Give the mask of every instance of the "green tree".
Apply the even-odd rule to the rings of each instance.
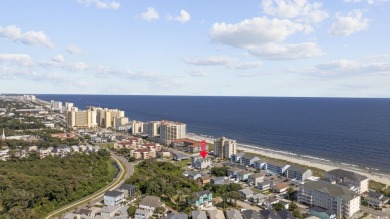
[[[298,207],[296,203],[295,202],[291,202],[289,205],[289,209],[287,210],[291,211],[295,211],[293,210],[298,209]]]
[[[136,158],[132,156],[133,157],[129,157],[128,161],[131,162],[137,161],[136,160]]]
[[[229,168],[227,167],[212,167],[211,170],[211,174],[217,176],[227,176],[227,172]]]
[[[129,206],[127,210],[127,212],[130,217],[134,217],[135,213],[137,209],[137,207],[133,206]]]
[[[288,198],[289,199],[291,199],[292,194],[295,192],[293,187],[290,186],[287,190]]]
[[[277,211],[280,210],[284,210],[285,208],[285,207],[282,203],[278,202],[279,203],[273,204],[273,208]]]

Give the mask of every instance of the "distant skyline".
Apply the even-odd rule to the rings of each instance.
[[[0,93],[67,94],[173,95],[236,96],[349,97],[390,97],[390,31],[388,27],[390,0],[336,0],[332,1],[286,0],[249,0],[245,1],[167,0],[156,1],[112,0],[24,1],[0,1]]]

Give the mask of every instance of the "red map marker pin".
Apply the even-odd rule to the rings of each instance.
[[[205,140],[202,140],[201,150],[200,155],[203,157],[201,158],[205,158],[207,155],[208,154],[206,150],[206,146],[207,144]]]

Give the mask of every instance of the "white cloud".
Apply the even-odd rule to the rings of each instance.
[[[116,1],[106,0],[78,0],[78,2],[87,6],[95,5],[98,9],[115,9],[113,10],[119,9],[120,5],[120,3]]]
[[[311,2],[308,0],[263,0],[261,5],[264,13],[268,15],[282,18],[295,19],[306,22],[312,23],[318,23],[330,16],[325,10],[321,9],[323,3],[319,2]]]
[[[0,54],[0,61],[3,61],[16,63],[22,65],[28,65],[32,64],[32,59],[30,55],[24,54]]]
[[[141,16],[144,20],[148,20],[149,21],[159,19],[159,15],[157,11],[153,8],[152,7],[148,7],[146,11],[142,13],[141,12]]]
[[[196,77],[205,77],[209,75],[202,69],[199,70],[189,70],[188,72],[191,76]]]
[[[312,31],[309,26],[286,19],[270,19],[266,17],[257,17],[244,20],[237,24],[217,23],[214,24],[210,32],[210,36],[213,41],[218,42],[239,48],[247,50],[250,54],[268,59],[295,59],[312,57],[322,55],[323,53],[319,47],[314,42],[306,42],[294,44],[283,44],[282,42],[286,40],[289,37],[297,33],[306,33]]]
[[[366,0],[366,1],[369,5],[376,4],[384,3],[390,1],[388,0]],[[350,3],[359,3],[365,1],[363,0],[343,0],[343,2]]]
[[[177,21],[182,23],[186,23],[187,22],[191,19],[191,15],[187,11],[183,9],[183,10],[180,11],[180,15],[175,17],[174,16],[170,16],[169,14],[168,18],[167,16],[168,20],[172,20]]]
[[[51,59],[53,62],[64,63],[65,61],[65,60],[63,56],[64,55],[59,54],[55,56]]]
[[[50,38],[42,31],[30,31],[23,33],[21,29],[21,28],[18,27],[14,25],[4,27],[0,27],[0,37],[3,37],[17,42],[21,42],[25,44],[32,45],[39,45],[44,46],[51,49],[55,47]]]
[[[78,55],[78,54],[82,54],[83,52],[80,48],[75,45],[69,45],[66,50],[69,54]]]
[[[258,61],[256,62],[240,62],[238,59],[229,57],[219,56],[209,56],[211,57],[201,58],[189,57],[184,59],[183,61],[187,64],[202,66],[224,66],[230,69],[247,69],[260,67],[263,63]]]
[[[369,20],[367,18],[363,18],[362,12],[359,10],[354,10],[350,12],[345,16],[340,15],[342,14],[337,14],[336,16],[336,20],[332,25],[329,31],[332,35],[339,35],[348,36],[354,33],[366,30],[368,28],[368,24]]]

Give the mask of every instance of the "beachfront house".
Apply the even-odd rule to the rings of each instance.
[[[265,170],[266,168],[266,161],[262,160],[256,160],[255,162],[254,160],[253,167],[256,169],[261,170]]]
[[[266,164],[266,168],[267,172],[273,175],[278,174],[283,175],[290,166],[287,163],[275,161],[267,161]]]
[[[372,191],[369,191],[367,197],[363,198],[368,202],[369,206],[377,207],[381,207],[386,204],[389,203],[389,197],[384,196],[383,194]]]
[[[260,158],[255,155],[246,153],[247,154],[244,154],[241,158],[241,165],[246,166],[253,166],[253,163],[258,160],[260,160]]]
[[[240,163],[241,159],[242,156],[246,154],[242,152],[239,153],[235,154],[234,153],[231,157],[231,162],[238,163]]]
[[[229,177],[236,177],[237,173],[241,171],[242,171],[242,169],[233,167],[233,168],[228,169],[227,173]]]
[[[245,198],[243,199],[248,199],[252,197],[254,194],[254,192],[250,189],[244,189],[237,191],[240,193],[241,197]]]
[[[184,160],[190,158],[184,153],[179,152],[175,152],[171,154],[173,154],[173,160],[178,161]]]
[[[287,172],[286,170],[286,175],[288,178],[296,180],[300,182],[304,182],[305,181],[312,176],[312,171],[309,169],[292,165],[293,166],[288,167]]]
[[[108,191],[104,193],[104,204],[107,205],[119,205],[123,200],[124,202],[124,193],[122,192],[117,191],[113,190],[115,191]]]
[[[227,179],[224,178],[226,177],[214,177],[216,178],[211,178],[210,182],[212,183],[210,184],[216,185],[220,185],[229,184],[229,180]]]

